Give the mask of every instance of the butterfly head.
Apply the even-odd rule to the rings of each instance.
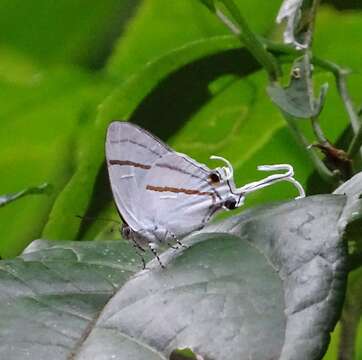
[[[132,238],[132,230],[129,225],[124,222],[121,226],[121,230],[122,238],[129,240]]]
[[[229,161],[223,158],[216,156],[212,156],[211,159],[221,160],[226,163],[226,166],[217,168],[211,171],[208,177],[208,181],[214,188],[218,190],[218,194],[221,198],[222,208],[226,210],[232,210],[237,208],[243,205],[244,201],[244,192],[238,192],[235,186],[233,175],[233,170],[232,166]]]

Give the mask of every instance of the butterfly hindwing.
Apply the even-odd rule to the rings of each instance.
[[[211,172],[206,166],[198,163],[185,155],[174,152],[170,152],[159,159],[157,159],[150,170],[144,178],[142,201],[146,204],[152,217],[152,222],[160,225],[178,236],[187,234],[204,226],[205,224],[215,212],[221,208],[222,201],[221,192],[225,192],[225,186],[217,187],[211,185],[209,176]]]

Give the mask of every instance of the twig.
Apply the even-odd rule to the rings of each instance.
[[[330,71],[334,74],[336,80],[337,88],[349,118],[349,119],[354,135],[347,152],[348,156],[353,159],[357,154],[361,160],[362,158],[362,151],[361,147],[362,143],[362,125],[359,116],[359,111],[355,107],[352,101],[348,90],[347,83],[347,75],[351,72],[329,61],[316,58],[316,64]]]
[[[325,136],[323,131],[318,121],[318,117],[316,116],[312,116],[311,118],[311,122],[314,133],[317,139],[320,144],[329,144],[329,142]]]
[[[338,184],[338,174],[333,172],[329,170],[320,157],[316,154],[315,150],[311,147],[308,141],[305,137],[299,130],[295,123],[294,119],[287,113],[283,112],[284,117],[286,120],[293,134],[299,143],[306,149],[308,154],[316,169],[320,176],[327,182],[334,185]]]
[[[40,194],[45,193],[50,190],[51,190],[51,186],[49,184],[45,183],[36,187],[31,187],[26,189],[19,192],[6,195],[1,195],[0,198],[0,207],[4,206],[10,203],[27,195],[32,194]]]
[[[362,126],[360,125],[358,130],[357,132],[354,136],[351,142],[347,152],[350,158],[353,158],[358,152],[358,151],[362,152],[361,148],[362,144]]]
[[[345,107],[350,119],[351,125],[353,130],[356,135],[358,134],[360,127],[360,122],[358,114],[354,107],[348,91],[346,78],[349,72],[349,71],[344,69],[340,69],[336,76],[337,85],[339,93],[343,101]]]
[[[238,8],[235,4],[233,0],[220,0],[224,5],[228,11],[233,16],[235,23],[219,8],[215,7],[215,14],[231,31],[233,33],[238,36],[243,43],[259,63],[264,67],[268,74],[271,81],[276,81],[280,77],[281,73],[279,66],[275,58],[267,50],[265,45],[260,40],[251,30]]]
[[[227,26],[232,33],[239,37],[241,35],[241,31],[220,9],[216,9],[215,15],[216,13],[216,15],[223,24]]]
[[[318,58],[313,58],[312,60],[314,64],[329,71],[333,73],[335,77],[338,91],[340,95],[349,118],[355,137],[359,137],[362,136],[358,133],[362,132],[361,123],[358,112],[355,108],[352,101],[348,90],[346,78],[350,71],[339,66],[329,61]],[[351,147],[352,143],[357,140],[352,139]],[[350,149],[348,152],[350,156]]]
[[[315,22],[316,17],[318,8],[320,4],[320,0],[314,0],[311,7],[309,15],[309,25],[306,33],[305,40],[305,44],[307,45],[305,49],[305,51],[308,51],[310,48],[312,44],[314,30]]]

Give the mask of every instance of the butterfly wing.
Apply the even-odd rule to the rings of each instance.
[[[144,179],[142,203],[147,204],[148,209],[152,215],[152,222],[167,230],[178,236],[182,236],[198,229],[202,228],[214,213],[222,208],[223,199],[228,191],[226,184],[214,187],[210,182],[210,177],[211,170],[204,165],[198,163],[185,155],[174,152],[170,152],[155,161],[151,169],[147,173]]]
[[[127,224],[134,230],[137,231],[150,225],[147,222],[148,209],[144,209],[140,201],[142,185],[144,184],[144,180],[155,161],[161,158],[172,150],[158,139],[146,131],[131,123],[115,121],[110,124],[108,128],[106,140],[106,155],[108,171],[113,194],[118,210]]]

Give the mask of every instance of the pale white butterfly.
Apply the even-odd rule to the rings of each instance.
[[[218,211],[235,209],[242,205],[247,194],[256,190],[280,181],[288,181],[293,183],[299,191],[299,198],[304,196],[303,188],[294,178],[293,168],[289,164],[265,165],[257,168],[264,171],[286,170],[286,173],[272,175],[261,180],[246,185],[240,188],[236,188],[233,177],[233,169],[230,163],[221,157],[214,156],[210,158],[223,161],[226,165],[212,170],[205,165],[197,162],[186,155],[173,150],[156,137],[145,130],[131,123],[115,121],[108,126],[106,142],[106,154],[107,164],[111,186],[115,202],[120,215],[123,220],[122,235],[133,242],[134,246],[143,251],[145,246],[149,248],[157,258],[162,266],[157,253],[158,246],[163,243],[169,244],[174,243],[181,245],[180,239],[194,231],[201,229]]]

